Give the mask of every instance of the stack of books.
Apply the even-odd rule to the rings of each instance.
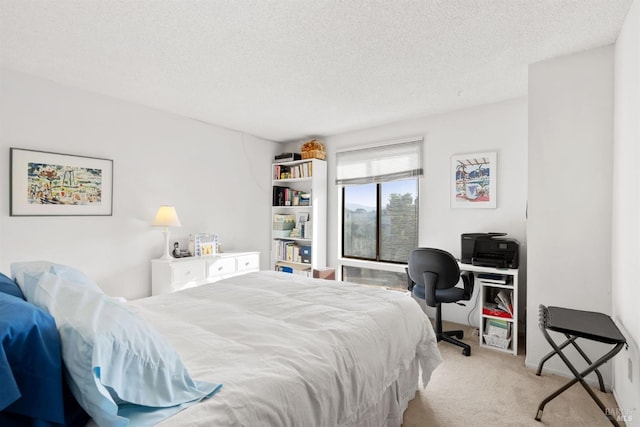
[[[296,165],[289,166],[283,165],[278,165],[274,166],[274,180],[294,179],[303,178],[307,178],[312,176],[312,162],[307,162]]]
[[[301,248],[295,241],[289,240],[275,240],[273,243],[273,249],[275,256],[276,263],[278,261],[298,263],[303,263]]]
[[[309,193],[300,193],[299,196],[299,205],[302,206],[310,206],[311,194]]]

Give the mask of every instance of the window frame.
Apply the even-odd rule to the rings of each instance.
[[[382,185],[386,182],[394,182],[392,181],[387,181],[383,182],[375,182],[376,186],[376,259],[353,256],[345,256],[345,240],[344,236],[345,230],[345,195],[346,185],[340,185],[339,197],[340,219],[339,223],[340,231],[340,241],[339,245],[340,253],[339,260],[341,264],[341,270],[343,265],[373,269],[377,269],[370,264],[376,265],[391,265],[406,266],[407,262],[384,260],[380,260],[381,250],[381,243],[380,238],[382,211],[381,207],[382,199]],[[401,178],[396,181],[414,179],[415,180],[417,204],[416,221],[416,235],[419,236],[419,231],[420,223],[419,219],[420,215],[420,177],[416,176],[412,178]],[[344,262],[348,260],[368,263],[365,265],[358,263],[357,265],[350,262]],[[380,268],[376,268],[388,271],[399,271],[395,269]]]

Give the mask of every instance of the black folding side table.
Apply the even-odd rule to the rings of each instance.
[[[540,376],[544,363],[552,357],[557,354],[572,372],[575,378],[544,399],[539,406],[535,419],[540,422],[545,405],[579,381],[614,426],[620,426],[613,415],[614,411],[609,411],[584,380],[587,375],[595,371],[602,392],[606,392],[602,376],[598,368],[616,355],[626,343],[626,339],[610,317],[602,313],[539,305],[539,326],[544,336],[554,350],[541,359],[536,375]],[[612,349],[593,363],[575,341],[579,338],[615,345]],[[590,366],[581,372],[577,370],[561,350],[571,344]],[[548,330],[564,334],[567,340],[558,346],[549,335]]]

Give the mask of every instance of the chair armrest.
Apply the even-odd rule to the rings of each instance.
[[[464,271],[462,272],[461,273],[461,277],[463,281],[464,289],[464,294],[466,300],[470,299],[473,292],[474,286],[474,276],[472,272],[468,271]]]
[[[435,273],[426,271],[423,274],[423,279],[425,290],[425,301],[428,306],[433,307],[437,307],[436,295],[436,287],[438,280],[439,275]]]
[[[412,291],[414,286],[415,286],[415,282],[411,279],[409,275],[409,270],[407,266],[405,269],[405,270],[407,278],[407,285],[408,285],[407,289],[410,291]]]

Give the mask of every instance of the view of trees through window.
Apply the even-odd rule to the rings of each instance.
[[[409,179],[387,182],[348,186],[343,187],[343,257],[389,262],[406,263],[411,250],[417,247],[418,237],[418,179]]]

